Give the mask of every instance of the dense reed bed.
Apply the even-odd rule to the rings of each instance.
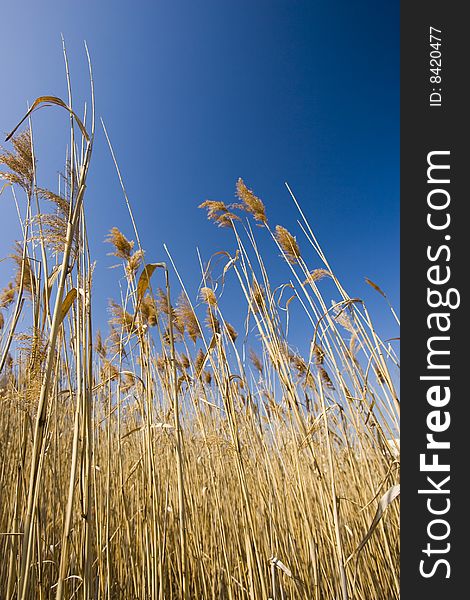
[[[0,597],[7,599],[190,599],[239,599],[390,600],[398,597],[399,531],[398,495],[399,459],[394,440],[398,435],[399,403],[396,390],[398,360],[391,345],[381,340],[361,299],[350,298],[333,272],[292,192],[285,191],[299,212],[299,241],[284,226],[271,226],[265,205],[240,179],[236,185],[237,202],[206,201],[201,205],[214,225],[231,228],[235,250],[201,262],[201,283],[198,290],[187,290],[167,249],[165,256],[145,255],[137,231],[130,241],[110,222],[109,248],[124,271],[120,300],[110,304],[109,332],[94,331],[93,307],[105,301],[93,293],[93,261],[87,243],[86,216],[93,217],[86,200],[86,182],[94,140],[94,111],[80,119],[68,101],[39,97],[32,109],[47,103],[70,114],[70,140],[59,190],[44,189],[36,179],[36,162],[30,117],[12,134],[0,156],[0,174],[17,203],[21,234],[11,258],[16,266],[16,278],[4,284],[0,299]],[[274,288],[257,242],[263,235],[289,271],[285,284]],[[240,336],[225,318],[223,289],[229,278],[245,301],[238,306],[245,326]],[[300,306],[307,320],[304,356],[290,346],[287,326],[292,305]],[[337,299],[332,305],[321,292],[324,285],[332,286]]]

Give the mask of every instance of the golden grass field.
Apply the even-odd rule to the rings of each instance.
[[[382,341],[361,298],[350,298],[333,272],[294,195],[286,191],[299,215],[298,236],[269,222],[269,208],[239,179],[236,185],[237,202],[205,201],[200,212],[217,226],[230,228],[236,250],[202,263],[200,289],[186,289],[168,251],[162,257],[145,255],[131,211],[134,239],[129,240],[110,221],[109,248],[122,268],[120,298],[110,305],[109,331],[94,331],[93,309],[106,301],[93,292],[93,259],[88,248],[86,219],[93,216],[86,185],[95,131],[93,110],[80,119],[67,101],[43,96],[31,108],[47,104],[70,113],[70,138],[60,190],[42,189],[38,181],[29,114],[0,151],[3,197],[13,192],[20,219],[18,243],[11,242],[15,279],[1,283],[0,305],[0,599],[115,599],[390,600],[399,598],[399,453],[393,441],[398,435],[399,405],[396,388],[398,363],[394,342]],[[261,235],[272,242],[272,250],[291,272],[284,286],[274,288],[256,241]],[[289,345],[288,326],[292,303],[299,305],[310,325],[305,330],[305,346],[311,349],[303,356]],[[243,297],[238,317],[246,329],[238,334],[224,317],[223,287],[229,279]],[[333,304],[321,294],[324,285],[334,286],[337,299]],[[392,310],[383,291],[373,282],[368,282],[382,298],[384,311]]]

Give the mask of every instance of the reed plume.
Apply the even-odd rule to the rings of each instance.
[[[300,250],[297,242],[294,236],[291,235],[287,229],[277,224],[275,231],[275,236],[278,243],[284,253],[289,263],[294,264],[301,258]]]
[[[239,199],[242,200],[242,204],[236,206],[252,214],[255,219],[264,225],[267,224],[266,210],[262,200],[255,195],[252,190],[248,189],[243,180],[239,177],[236,187],[236,193]]]

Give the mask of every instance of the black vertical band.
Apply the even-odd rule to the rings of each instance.
[[[401,3],[401,212],[402,402],[403,406],[401,440],[402,457],[401,532],[402,549],[401,578],[402,600],[424,598],[428,600],[460,598],[468,587],[466,580],[469,572],[467,542],[470,531],[469,504],[466,489],[470,480],[470,390],[466,378],[470,375],[469,318],[466,307],[470,269],[470,231],[466,208],[470,201],[467,183],[470,175],[469,154],[469,103],[464,90],[468,87],[470,47],[466,21],[463,15],[464,3],[427,1]]]

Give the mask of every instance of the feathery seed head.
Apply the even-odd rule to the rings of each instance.
[[[330,377],[327,372],[324,368],[320,366],[318,369],[320,376],[322,381],[325,386],[326,387],[332,390],[334,390],[335,389]]]
[[[32,191],[34,175],[34,168],[31,144],[31,135],[29,130],[26,130],[11,139],[14,151],[6,151],[0,155],[0,165],[2,164],[9,168],[10,172],[0,172],[0,178],[10,182],[12,184],[17,184],[23,188],[25,192],[29,195]]]
[[[317,365],[321,365],[324,363],[325,353],[323,349],[317,344],[314,344],[313,349],[313,353],[315,358],[315,362]]]
[[[128,333],[136,333],[137,329],[133,316],[125,310],[118,304],[111,300],[110,303],[110,311],[112,315],[111,324],[120,326]]]
[[[251,292],[252,310],[256,313],[262,310],[265,305],[265,296],[266,296],[264,288],[259,284],[255,278],[253,278],[253,282],[251,288]]]
[[[207,218],[217,224],[218,227],[228,227],[233,228],[233,221],[240,220],[238,216],[228,210],[228,208],[224,202],[218,201],[207,200],[198,206],[201,208],[207,208]]]
[[[113,245],[115,250],[110,254],[127,261],[131,258],[131,254],[134,244],[134,242],[127,239],[117,227],[113,227],[110,231],[105,241]]]
[[[197,353],[194,365],[196,376],[200,376],[204,365],[205,359],[205,354],[201,348],[200,348]]]
[[[211,306],[216,306],[217,304],[217,299],[214,292],[211,288],[207,287],[202,287],[200,291],[200,297],[203,302]]]
[[[263,372],[263,366],[262,362],[260,358],[253,349],[249,349],[249,356],[252,363],[255,368],[261,373]]]
[[[201,332],[198,320],[185,293],[182,292],[177,302],[176,309],[175,308],[176,323],[181,332],[186,331],[189,336],[194,343],[196,342],[197,338],[201,336]]]
[[[10,256],[17,265],[15,280],[17,288],[19,288],[22,280],[24,289],[31,293],[36,289],[36,278],[32,270],[31,262],[27,254],[23,260],[23,247],[16,241],[14,252]]]
[[[96,336],[95,345],[95,349],[96,351],[102,359],[105,359],[107,355],[107,350],[105,344],[103,343],[102,336],[100,331],[99,329]]]
[[[248,189],[243,180],[239,178],[236,185],[236,194],[243,203],[240,207],[253,215],[255,219],[263,224],[267,223],[266,211],[263,202],[254,194],[252,190]]]
[[[142,321],[145,324],[152,327],[156,325],[158,319],[156,303],[152,296],[147,295],[141,300],[139,308]]]
[[[304,282],[304,285],[309,283],[313,283],[322,279],[327,276],[331,277],[331,275],[329,271],[325,269],[320,268],[314,270],[310,272],[308,276]]]
[[[279,225],[276,226],[275,235],[276,239],[284,254],[289,263],[294,264],[300,259],[301,255],[300,250],[295,237],[291,235],[289,231],[285,228]]]
[[[229,337],[232,342],[235,342],[238,336],[238,332],[235,329],[229,322],[225,321],[224,322],[224,323],[227,333]]]
[[[10,281],[7,286],[0,292],[0,308],[3,309],[7,308],[13,301],[16,293],[16,289]]]
[[[126,266],[126,271],[129,277],[134,278],[139,268],[142,263],[144,255],[144,250],[138,249],[129,256]]]
[[[220,323],[216,316],[215,315],[210,305],[208,305],[207,310],[206,318],[205,321],[207,326],[214,334],[219,333],[221,332]]]
[[[188,356],[183,353],[181,353],[180,358],[180,362],[181,364],[184,369],[188,369],[190,366],[190,361],[188,357]]]

